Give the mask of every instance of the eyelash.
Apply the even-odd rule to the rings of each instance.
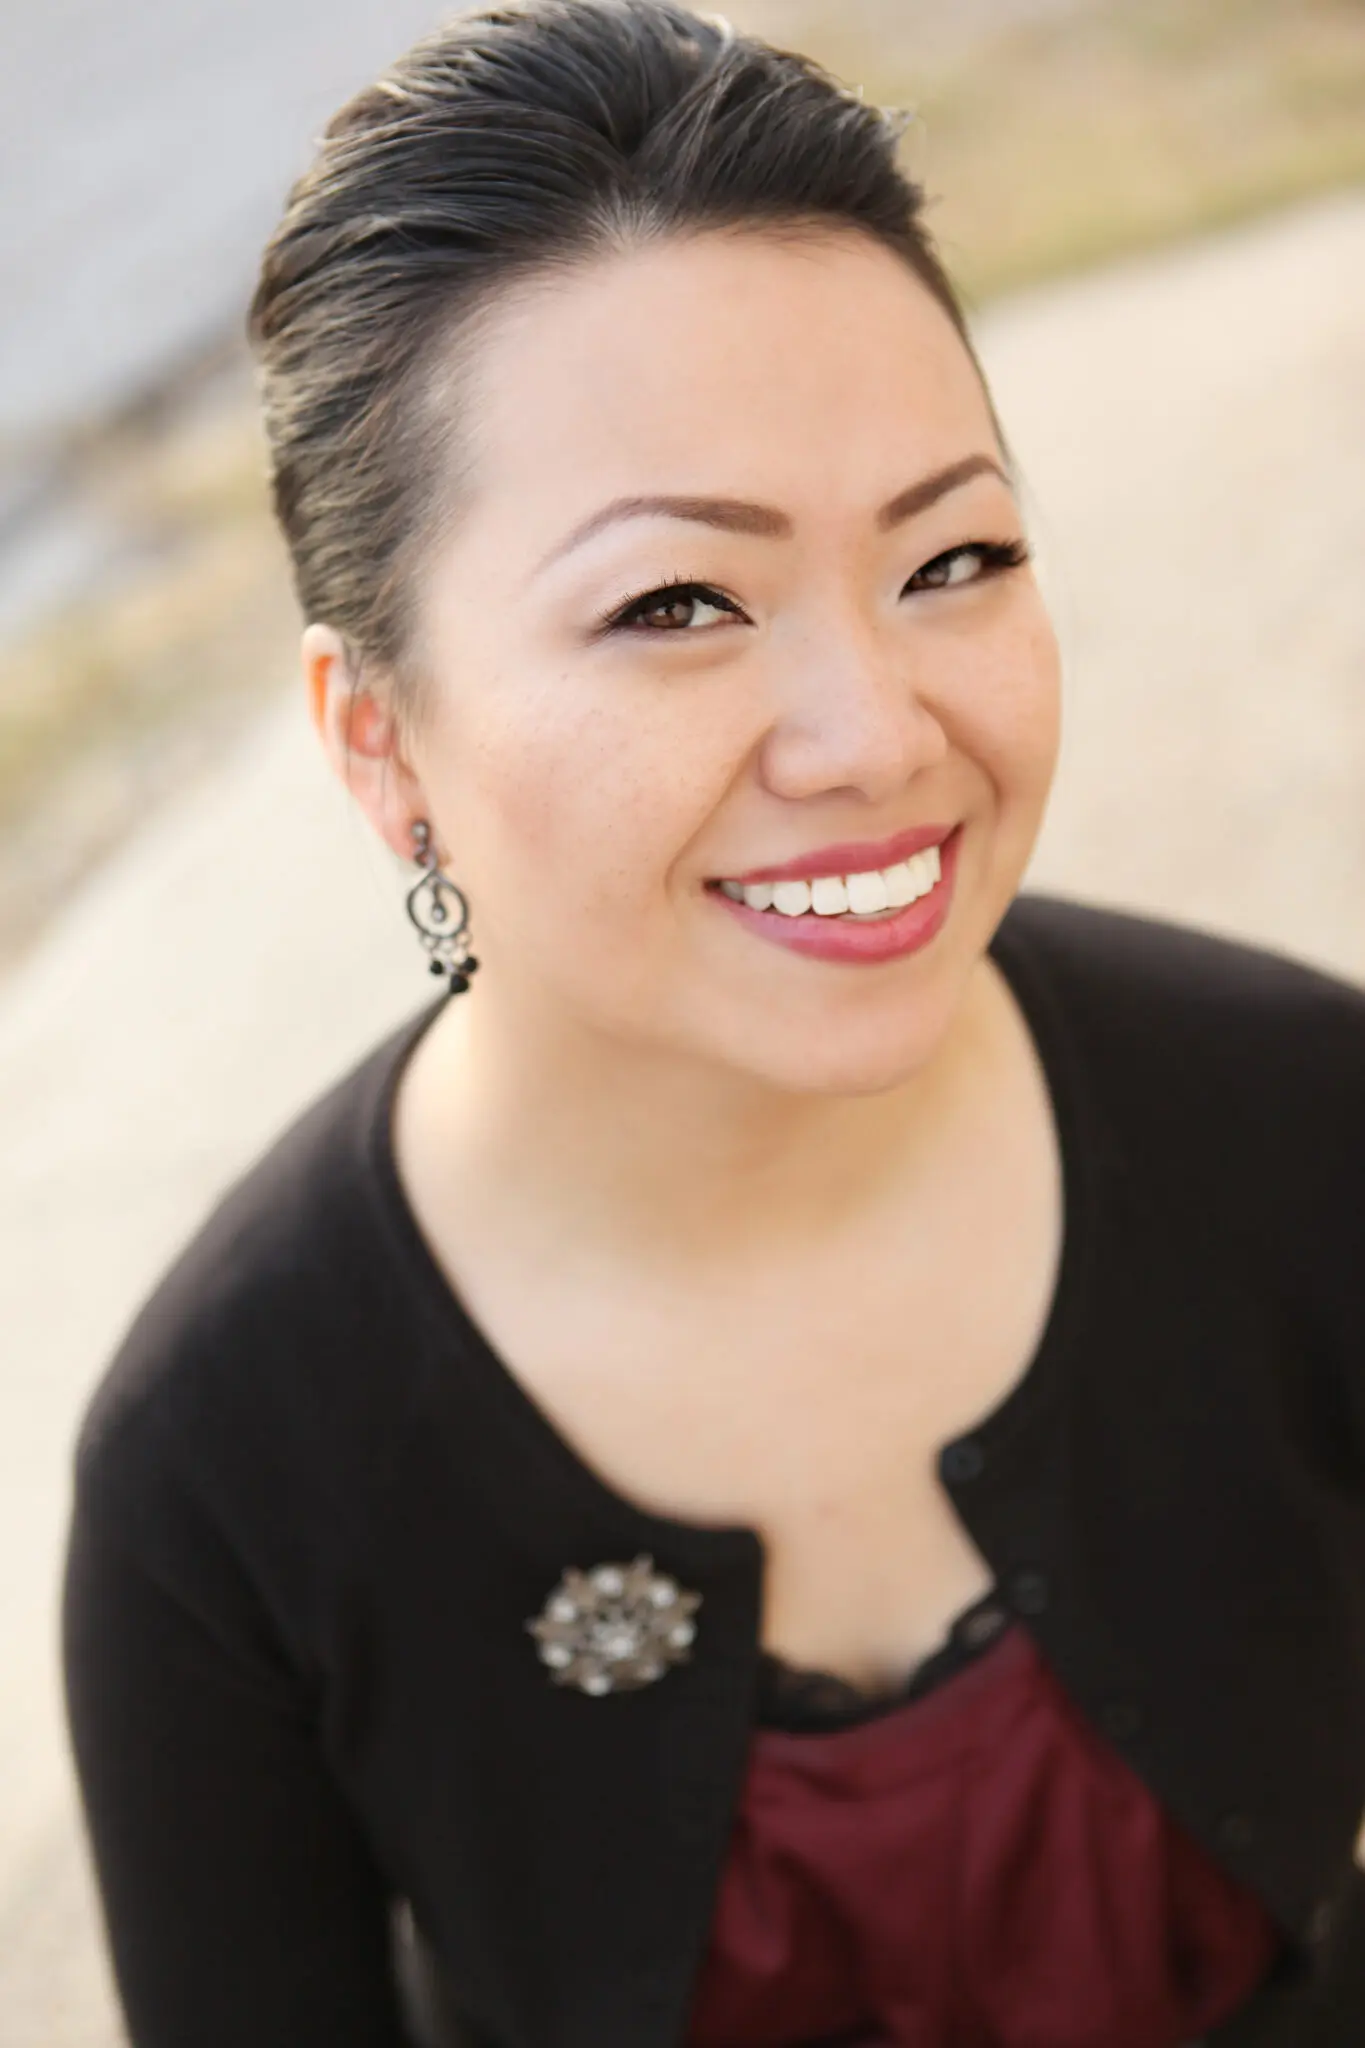
[[[641,594],[622,599],[600,616],[600,628],[606,632],[631,630],[632,614],[646,614],[657,607],[654,601],[694,594],[721,609],[738,612],[739,608],[714,587],[679,575]],[[1016,540],[1007,542],[981,541],[959,545],[932,558],[913,574],[917,577],[960,556],[977,556],[981,572],[962,585],[930,584],[925,589],[968,588],[993,575],[1028,562],[1032,553],[1026,541]],[[688,628],[646,628],[642,630],[657,637],[686,635]]]

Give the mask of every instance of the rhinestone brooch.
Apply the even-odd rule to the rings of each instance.
[[[642,1687],[661,1678],[672,1665],[687,1661],[697,1628],[692,1618],[703,1596],[680,1587],[671,1577],[654,1572],[652,1556],[641,1554],[630,1563],[604,1563],[585,1571],[567,1568],[539,1614],[525,1625],[539,1643],[538,1655],[557,1685],[572,1685],[592,1696]]]

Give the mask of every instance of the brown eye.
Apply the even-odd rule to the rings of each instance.
[[[907,588],[942,589],[977,581],[994,572],[1019,565],[1029,558],[1029,549],[1022,540],[1007,543],[985,542],[965,544],[944,552],[926,564],[910,579]]]
[[[639,628],[652,633],[675,633],[696,631],[698,611],[737,615],[737,608],[712,588],[699,583],[680,581],[645,593],[612,614],[607,623],[609,630]]]

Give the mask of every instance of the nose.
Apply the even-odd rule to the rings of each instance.
[[[789,801],[851,791],[873,803],[897,794],[917,775],[942,761],[949,747],[946,731],[913,672],[913,658],[903,634],[890,633],[865,623],[854,628],[846,623],[838,630],[804,638],[799,658],[783,662],[774,717],[760,752],[760,774],[767,789]]]

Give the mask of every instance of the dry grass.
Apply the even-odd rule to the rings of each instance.
[[[914,109],[917,117],[902,146],[906,166],[929,189],[931,222],[956,279],[974,302],[1117,255],[1201,232],[1325,189],[1365,180],[1365,0],[1060,0],[995,31],[946,35],[939,0],[849,0],[835,8],[784,0],[749,0],[732,18],[807,50],[876,102]]]
[[[108,452],[88,493],[129,544],[122,566],[107,585],[34,628],[6,658],[0,741],[0,799],[10,799],[37,762],[62,756],[75,734],[92,745],[158,724],[175,706],[250,686],[261,652],[274,652],[276,631],[287,620],[281,554],[267,520],[254,422],[235,414],[222,421],[207,448],[197,437],[154,447]]]
[[[217,758],[256,708],[279,691],[298,626],[285,558],[268,512],[260,429],[249,402],[241,398],[153,431],[126,431],[106,439],[83,473],[80,504],[120,536],[120,561],[80,599],[40,622],[4,652],[0,691],[0,966],[15,960],[38,934],[62,895],[152,807]]]
[[[1365,180],[1365,0],[1033,0],[1033,14],[1000,28],[997,0],[946,8],[940,0],[748,0],[731,18],[820,59],[875,101],[917,111],[902,148],[907,166],[928,188],[932,226],[969,303],[1115,255],[1189,235],[1329,187]],[[130,543],[120,575],[8,650],[0,693],[0,811],[10,823],[0,846],[0,961],[32,938],[59,889],[195,764],[210,760],[234,726],[291,673],[295,619],[280,545],[267,516],[259,431],[247,395],[106,441],[86,469],[84,496]]]

